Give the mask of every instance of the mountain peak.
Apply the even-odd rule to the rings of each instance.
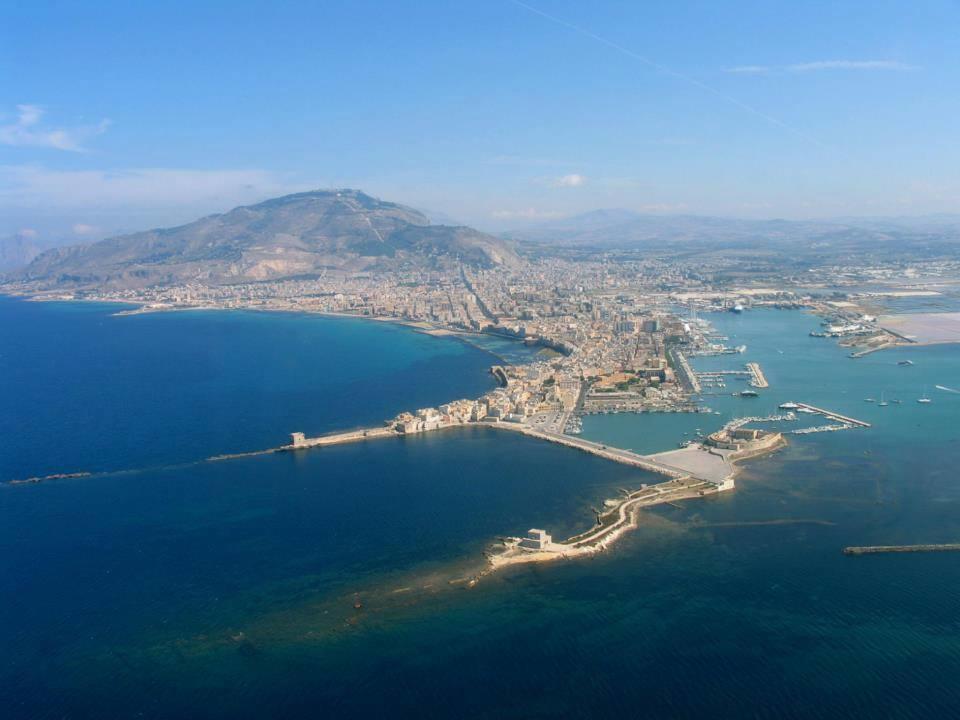
[[[505,241],[469,228],[432,225],[423,213],[401,204],[383,201],[356,189],[321,189],[286,195],[203,218],[179,227],[152,230],[108,239],[93,244],[60,249],[41,254],[16,279],[49,287],[61,285],[131,287],[188,282],[222,283],[279,279],[331,271],[350,272],[396,269],[402,267],[437,267],[464,264],[484,267],[517,262],[517,255]]]

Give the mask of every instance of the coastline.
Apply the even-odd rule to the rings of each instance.
[[[666,476],[668,480],[650,485],[645,484],[602,513],[598,513],[598,525],[563,542],[553,543],[544,551],[488,554],[489,572],[510,565],[582,556],[604,551],[637,525],[640,508],[697,497],[703,497],[734,489],[737,462],[776,451],[786,442],[779,434],[775,443],[736,455],[700,448],[703,452],[716,457],[712,470],[671,465],[670,461],[584,440],[575,436],[540,430],[520,423],[479,421],[466,423],[456,422],[430,428],[436,430],[470,425],[518,432],[532,438],[581,450],[605,459]],[[486,334],[512,341],[521,340],[498,333],[472,332],[424,321],[351,313],[318,311],[299,308],[227,307],[213,305],[142,305],[112,313],[117,316],[172,312],[233,310],[289,313],[389,323],[436,337],[453,337],[500,359],[493,351],[472,342],[470,338]],[[406,434],[391,427],[387,426],[339,431],[312,438],[296,433],[292,445],[212,456],[198,462],[212,462],[389,437],[402,437]],[[57,296],[21,296],[29,301],[107,303],[130,306],[134,304],[125,301]],[[71,477],[84,477],[88,473],[58,473],[49,476],[7,481],[11,484],[35,483]],[[700,453],[696,448],[689,448],[687,452]]]
[[[135,306],[130,309],[113,312],[110,316],[119,317],[177,312],[199,311],[204,312],[228,312],[233,311],[288,314],[371,321],[399,326],[430,337],[455,339],[490,355],[500,362],[507,363],[507,359],[479,343],[472,341],[472,338],[482,336],[499,338],[506,341],[524,343],[523,339],[510,337],[505,334],[471,330],[423,321],[397,317],[293,308],[248,306],[190,305],[171,305],[153,306],[119,299],[99,298],[82,298],[20,293],[0,293],[8,297],[21,299],[27,302],[56,302]],[[549,345],[541,344],[542,349],[552,349]]]

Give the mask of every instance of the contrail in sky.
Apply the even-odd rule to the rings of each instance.
[[[513,4],[552,22],[585,36],[663,73],[681,80],[715,96],[763,120],[822,148],[827,148],[825,144],[805,132],[718,90],[692,77],[671,69],[591,31],[582,27],[547,13],[520,0],[508,0]]]

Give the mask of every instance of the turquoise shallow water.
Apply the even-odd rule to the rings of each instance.
[[[724,415],[764,411],[789,398],[819,404],[875,422],[872,429],[801,437],[780,453],[747,465],[734,494],[649,512],[641,527],[609,553],[584,561],[515,569],[485,580],[472,590],[450,582],[474,571],[483,547],[497,536],[543,525],[561,537],[590,523],[590,506],[649,477],[574,451],[488,430],[473,430],[324,450],[0,489],[0,571],[4,612],[0,614],[0,701],[8,717],[603,717],[950,717],[960,701],[954,678],[960,667],[960,564],[952,554],[847,558],[838,551],[847,544],[960,540],[958,396],[938,392],[928,407],[912,402],[925,384],[950,384],[960,373],[956,347],[913,349],[851,361],[831,341],[807,338],[817,320],[798,312],[753,312],[715,317],[720,330],[750,347],[742,358],[699,361],[720,364],[759,360],[774,386],[759,399],[709,398]],[[102,307],[52,306],[29,318],[30,337],[72,338],[57,346],[78,365],[74,377],[108,377],[184,357],[199,322],[224,386],[223,394],[195,392],[176,398],[127,382],[131,393],[111,421],[110,402],[94,399],[96,424],[117,430],[141,417],[162,446],[140,456],[117,438],[87,456],[80,440],[97,439],[97,428],[67,436],[55,459],[99,458],[107,467],[188,459],[245,443],[267,444],[274,422],[229,423],[233,387],[283,375],[279,393],[249,409],[281,413],[283,423],[332,430],[338,416],[357,424],[420,403],[438,388],[457,397],[487,386],[490,357],[453,340],[439,340],[376,324],[243,314],[139,316],[114,325]],[[6,352],[18,305],[5,306],[4,378],[18,357],[18,383],[56,387],[69,420],[84,407],[56,377],[64,365]],[[56,430],[57,411],[0,404],[8,424],[0,457],[6,468],[33,474],[43,444],[16,444],[19,423],[43,418]],[[664,416],[595,417],[614,426],[586,432],[648,439]],[[228,430],[200,440],[179,419],[218,404]],[[903,394],[904,404],[881,409],[862,401],[881,392]],[[389,401],[377,391],[399,374],[408,380]],[[151,375],[158,387],[181,376],[168,368]],[[260,358],[253,376],[235,348]],[[166,329],[163,344],[146,338],[161,319]],[[352,389],[330,404],[338,376]],[[85,336],[102,342],[69,354]],[[110,359],[120,346],[129,354],[123,364]],[[901,354],[916,361],[910,369],[895,365]],[[364,599],[361,612],[352,608],[355,591]],[[85,320],[108,329],[83,329]]]
[[[848,358],[849,351],[830,339],[809,337],[808,332],[819,328],[818,318],[800,311],[756,311],[743,314],[717,313],[707,316],[720,334],[728,337],[727,345],[747,344],[745,354],[691,358],[697,370],[741,370],[745,362],[760,362],[771,388],[759,391],[759,398],[732,397],[733,393],[750,386],[745,380],[728,380],[725,389],[705,389],[703,403],[721,414],[617,415],[587,416],[584,420],[584,437],[596,440],[605,440],[647,453],[674,449],[685,431],[692,438],[697,428],[708,434],[734,417],[778,415],[778,404],[788,401],[801,402],[839,412],[874,424],[870,430],[820,434],[797,440],[803,444],[822,445],[864,443],[895,443],[899,446],[931,444],[938,447],[959,438],[954,426],[960,412],[960,395],[936,390],[936,384],[960,389],[960,366],[957,346],[901,348],[875,353],[856,360]],[[822,418],[800,416],[798,424],[784,424],[783,429],[826,423]],[[917,404],[915,400],[926,393],[935,401],[928,405]],[[891,403],[886,407],[864,401],[868,398],[879,400],[882,396]],[[899,360],[913,360],[914,366],[899,366]]]

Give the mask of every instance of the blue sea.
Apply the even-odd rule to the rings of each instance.
[[[771,412],[786,399],[828,407],[874,423],[870,429],[794,437],[786,450],[745,465],[735,493],[646,512],[641,527],[608,552],[590,559],[510,569],[466,587],[495,538],[543,526],[560,538],[588,527],[594,506],[651,476],[568,449],[482,428],[206,463],[209,456],[277,446],[295,429],[313,433],[378,423],[400,411],[480,394],[493,385],[487,369],[512,348],[479,347],[372,321],[244,312],[193,312],[116,316],[117,306],[0,300],[0,480],[83,471],[88,477],[0,487],[0,716],[7,718],[358,718],[747,717],[766,718],[953,717],[960,707],[960,556],[950,553],[846,557],[844,545],[960,541],[960,396],[933,386],[960,387],[960,348],[948,346],[886,351],[853,361],[831,340],[808,338],[818,319],[797,311],[759,311],[712,317],[719,331],[749,348],[743,356],[697,359],[697,366],[734,369],[746,361],[760,361],[772,387],[753,400],[718,393],[703,399],[721,415],[618,415],[586,418],[584,435],[645,451],[668,450],[698,429],[707,433],[730,417]],[[863,399],[881,395],[903,403],[882,408]]]

